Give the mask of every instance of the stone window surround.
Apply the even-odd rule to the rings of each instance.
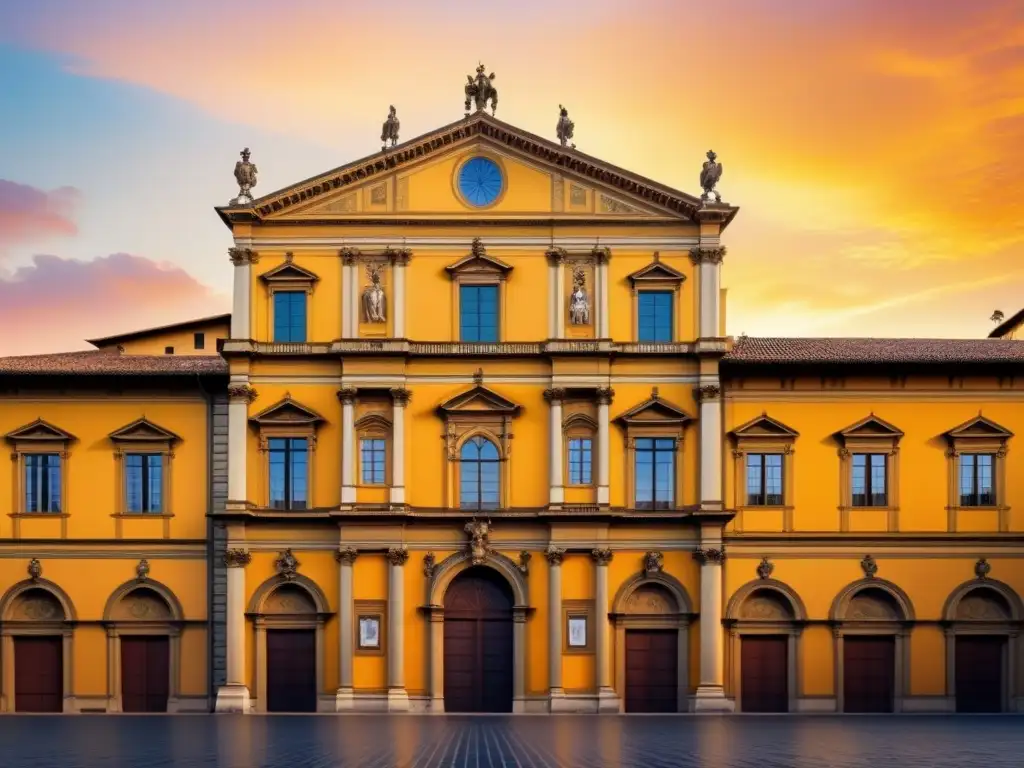
[[[495,342],[464,342],[461,338],[461,320],[460,289],[462,285],[491,285],[497,287],[497,343],[505,342],[507,333],[507,282],[513,266],[487,255],[478,238],[473,242],[473,252],[445,268],[451,278],[452,336],[453,341],[471,344]]]
[[[174,445],[181,440],[178,436],[143,418],[112,433],[108,436],[115,447],[114,456],[116,467],[116,486],[118,490],[115,513],[115,538],[123,538],[123,519],[158,519],[162,521],[164,539],[170,538],[170,522],[174,515],[172,485],[172,461],[175,457]],[[129,512],[127,508],[127,475],[125,469],[125,457],[129,454],[156,454],[161,456],[161,497],[162,503],[160,511]],[[143,429],[150,434],[138,438],[131,435],[134,429]]]
[[[1004,533],[1009,531],[1009,507],[1006,500],[1007,471],[1006,466],[1007,444],[1012,433],[980,415],[944,433],[948,446],[946,453],[948,477],[947,530],[952,533],[958,531],[959,515],[963,512],[993,512],[997,515],[998,531]],[[993,479],[995,486],[995,506],[960,506],[960,458],[963,454],[989,454],[994,456]],[[990,434],[970,434],[970,428],[979,424],[990,428]]]
[[[67,539],[67,519],[69,515],[69,474],[70,444],[78,439],[74,436],[40,418],[5,435],[12,449],[11,456],[14,475],[12,485],[14,492],[14,501],[13,512],[9,513],[13,523],[12,538],[21,539],[21,518],[60,518],[60,539]],[[61,511],[56,513],[26,511],[26,490],[24,486],[25,466],[25,456],[29,454],[45,454],[56,453],[60,458],[61,502]],[[29,434],[36,429],[47,434]]]
[[[390,488],[392,484],[393,442],[392,421],[380,412],[368,412],[355,422],[356,438],[355,458],[356,464],[356,488]],[[382,439],[385,444],[385,450],[384,483],[366,483],[363,479],[363,460],[362,443],[363,439]]]
[[[595,617],[595,607],[593,599],[562,599],[562,606],[563,641],[562,648],[562,655],[595,655],[595,634],[596,630]],[[573,646],[569,644],[569,620],[582,617],[586,622],[586,642],[584,646]],[[593,692],[593,687],[588,687],[585,692]]]
[[[387,600],[372,600],[354,599],[353,604],[353,630],[354,634],[353,643],[354,654],[361,656],[385,656],[387,647]],[[360,622],[361,618],[377,618],[379,630],[377,648],[364,647],[360,645]]]
[[[630,283],[632,298],[631,318],[632,324],[632,339],[638,343],[664,343],[662,342],[640,342],[639,337],[639,294],[646,291],[668,292],[672,293],[672,322],[670,343],[678,342],[681,337],[680,328],[682,318],[681,305],[681,291],[686,278],[685,274],[660,261],[660,252],[655,252],[651,263],[626,277]]]
[[[311,339],[312,316],[310,299],[320,278],[316,274],[293,263],[291,252],[287,252],[282,263],[261,274],[259,278],[265,287],[267,306],[267,321],[266,338],[274,340],[274,319],[275,302],[274,297],[277,292],[304,292],[307,296],[305,341]],[[292,342],[277,342],[281,343],[294,343]]]
[[[747,509],[758,510],[783,510],[783,532],[791,532],[793,528],[793,517],[795,494],[794,462],[795,444],[798,433],[769,417],[766,413],[731,432],[735,447],[732,454],[734,459],[734,496],[737,513],[732,528],[737,532],[743,532],[743,511]],[[747,503],[747,462],[746,457],[748,453],[761,454],[781,454],[783,458],[782,477],[783,505],[751,505]],[[745,431],[765,421],[785,429],[776,434],[762,433],[749,433]]]
[[[599,441],[599,426],[597,421],[584,412],[571,412],[563,420],[563,455],[565,486],[572,488],[596,488],[597,482],[598,454],[600,450]],[[571,439],[589,439],[591,444],[590,483],[571,483],[570,462],[570,443]]]
[[[683,507],[684,486],[683,479],[686,455],[685,448],[685,436],[686,426],[692,419],[676,406],[660,399],[655,388],[649,400],[631,409],[615,419],[625,432],[625,477],[626,485],[625,492],[626,506],[635,507],[636,499],[635,467],[636,463],[636,438],[667,438],[675,440],[674,487],[674,499],[673,508]],[[652,419],[648,420],[633,419],[632,415],[660,401],[671,409],[678,412],[680,416],[661,420]]]
[[[887,522],[886,531],[890,533],[899,531],[900,490],[899,485],[899,444],[904,433],[872,414],[834,435],[841,446],[838,450],[840,473],[840,498],[838,508],[840,515],[840,532],[850,532],[850,515],[865,510],[886,511]],[[886,454],[886,482],[887,506],[853,507],[852,502],[852,454]],[[868,433],[861,428],[874,422],[891,431],[887,433]]]
[[[320,415],[292,399],[290,393],[286,393],[285,397],[249,419],[250,424],[254,425],[258,433],[259,451],[263,458],[259,463],[260,481],[260,506],[270,510],[269,440],[273,438],[294,438],[307,440],[307,487],[306,510],[313,509],[315,505],[314,492],[317,439],[318,428],[325,420]],[[287,406],[304,412],[308,415],[302,420],[275,420],[274,413]],[[286,512],[291,510],[277,510]]]

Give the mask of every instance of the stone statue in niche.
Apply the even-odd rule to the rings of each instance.
[[[367,273],[370,283],[363,291],[362,298],[364,322],[371,323],[386,323],[386,297],[380,282],[383,266],[378,264],[369,264],[367,268]]]
[[[585,288],[586,273],[582,267],[576,266],[573,270],[573,290],[570,296],[569,307],[570,324],[575,325],[588,325],[590,321],[590,313],[589,298]]]

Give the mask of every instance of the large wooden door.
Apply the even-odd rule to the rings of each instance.
[[[960,635],[955,638],[955,662],[956,666],[955,687],[957,712],[990,713],[1003,711],[1004,656],[1005,638],[997,636],[982,636]]]
[[[785,712],[789,710],[788,689],[788,636],[744,635],[741,639],[741,710],[745,712]]]
[[[267,629],[266,636],[267,712],[315,712],[317,708],[316,649],[316,629],[289,630]]]
[[[625,712],[678,712],[678,630],[626,630],[625,651],[625,665],[626,689]]]
[[[121,647],[122,712],[166,712],[169,693],[169,638],[165,636],[121,636]]]
[[[14,638],[15,696],[15,712],[63,712],[63,639],[59,636],[25,636]]]
[[[513,633],[512,610],[514,601],[511,590],[502,577],[489,568],[469,568],[452,582],[445,595],[444,634],[444,697],[446,712],[511,712],[513,700]]]
[[[847,636],[843,638],[844,670],[844,699],[843,708],[845,712],[860,713],[870,712],[887,713],[893,712],[895,680],[895,638],[891,636]]]

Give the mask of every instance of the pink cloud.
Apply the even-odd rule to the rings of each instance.
[[[72,187],[64,187],[48,192],[27,185],[0,179],[0,249],[9,245],[37,240],[52,236],[72,236],[77,234],[77,227],[72,217],[80,195],[79,191]]]
[[[169,323],[225,311],[229,301],[200,283],[179,267],[123,252],[89,261],[66,259],[51,255],[37,255],[30,266],[21,267],[4,277],[0,274],[0,355],[31,354],[89,348],[84,339]]]

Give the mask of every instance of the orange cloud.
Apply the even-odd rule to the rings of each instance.
[[[119,253],[85,262],[48,255],[36,255],[31,264],[0,278],[0,355],[34,354],[90,347],[81,340],[225,311],[228,301],[201,284],[179,267],[157,263],[143,257]],[[69,331],[69,321],[75,324]]]
[[[0,251],[7,246],[41,239],[52,236],[72,236],[77,234],[77,228],[72,216],[79,197],[78,191],[71,187],[63,187],[48,193],[31,186],[0,179]]]

